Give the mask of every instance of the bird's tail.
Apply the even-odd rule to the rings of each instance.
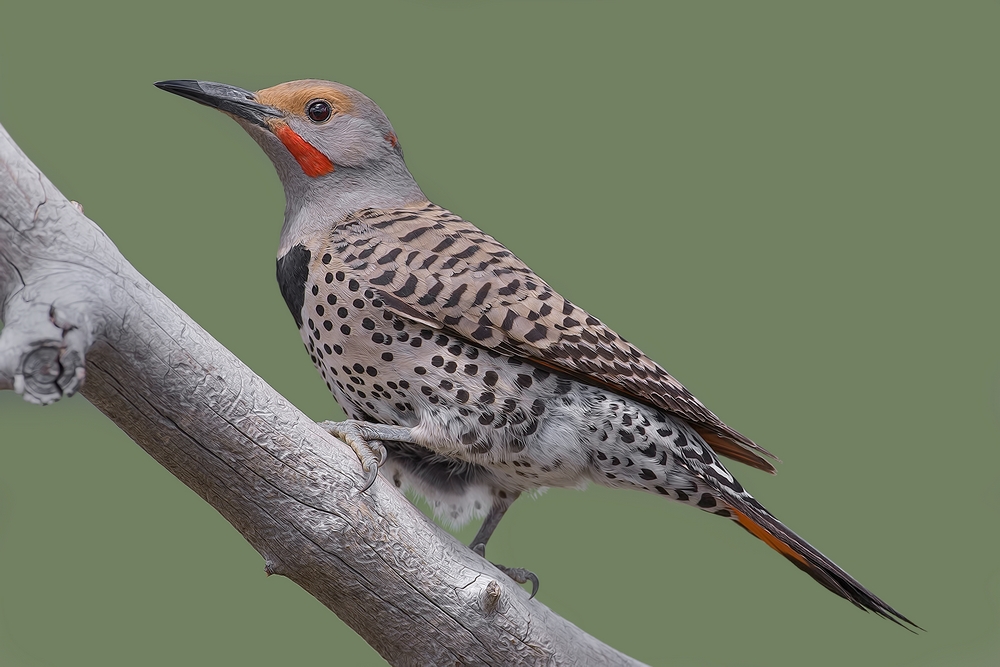
[[[740,526],[778,552],[829,590],[846,599],[861,609],[872,612],[905,627],[904,623],[915,628],[922,629],[868,590],[851,576],[779,521],[749,495],[735,495],[727,494],[726,505],[732,517]]]

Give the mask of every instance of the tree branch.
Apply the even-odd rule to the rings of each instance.
[[[589,636],[547,608],[416,510],[392,485],[380,479],[363,495],[356,490],[362,475],[356,455],[287,402],[154,287],[126,261],[106,235],[65,198],[25,156],[0,125],[0,320],[0,389],[13,389],[33,403],[47,404],[79,391],[157,461],[218,510],[265,559],[267,573],[286,575],[337,614],[392,664],[641,664]]]

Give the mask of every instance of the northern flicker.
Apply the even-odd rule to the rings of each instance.
[[[371,484],[380,466],[397,487],[410,488],[427,499],[437,514],[453,525],[487,515],[471,547],[481,554],[503,514],[521,493],[545,487],[583,487],[592,482],[611,487],[648,491],[736,522],[840,597],[895,622],[913,624],[776,519],[748,493],[720,461],[718,454],[771,473],[770,453],[726,425],[655,362],[594,317],[559,294],[497,240],[455,214],[428,201],[406,167],[400,143],[386,116],[372,100],[345,85],[319,80],[292,81],[253,93],[230,85],[189,80],[157,82],[159,88],[225,112],[249,133],[273,162],[285,190],[286,207],[277,260],[278,284],[314,364],[350,420],[323,424],[355,449]],[[505,568],[516,580],[538,582],[529,571]]]

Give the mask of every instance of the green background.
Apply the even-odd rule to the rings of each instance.
[[[516,503],[491,543],[491,557],[538,572],[541,601],[602,640],[650,664],[698,666],[1000,665],[1000,515],[998,247],[998,12],[996,3],[256,2],[222,5],[181,0],[159,3],[5,2],[0,10],[0,123],[67,196],[78,200],[141,272],[289,399],[317,420],[339,414],[305,354],[272,277],[284,198],[270,164],[238,126],[223,115],[154,89],[153,80],[197,77],[255,89],[306,76],[340,80],[375,98],[393,122],[415,175],[430,197],[496,235],[569,298],[594,313],[662,363],[721,417],[784,459],[776,478],[732,464],[742,481],[778,516],[928,632],[917,637],[839,600],[730,523],[639,493],[558,490]],[[384,662],[332,614],[285,579],[263,576],[263,561],[216,512],[163,470],[81,397],[40,409],[0,394],[0,665],[378,665]]]

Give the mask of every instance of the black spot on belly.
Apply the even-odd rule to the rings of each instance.
[[[479,441],[470,447],[470,450],[472,453],[481,454],[488,452],[492,449],[492,443],[488,441]]]
[[[711,508],[717,506],[717,501],[711,495],[707,493],[703,493],[701,497],[697,503],[698,506],[704,508]]]
[[[302,328],[302,318],[301,314],[305,293],[305,284],[308,278],[308,266],[312,253],[300,244],[294,247],[283,256],[277,259],[276,268],[276,275],[280,291],[298,327]]]

